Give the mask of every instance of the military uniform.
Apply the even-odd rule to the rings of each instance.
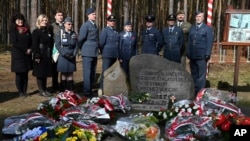
[[[92,91],[95,80],[96,70],[97,62],[97,58],[99,54],[99,50],[98,39],[99,34],[98,29],[96,25],[93,21],[89,20],[88,19],[81,27],[79,33],[78,42],[79,40],[79,48],[80,46],[83,62],[82,60],[83,74],[83,81],[84,79],[83,86],[83,91],[86,96],[90,96],[92,95]],[[91,8],[89,8],[88,10],[87,8],[86,14],[88,15],[95,12],[95,9]]]
[[[142,31],[142,53],[145,54],[150,54],[159,55],[159,52],[161,48],[163,43],[162,36],[158,29],[154,28],[156,27],[150,26],[152,27],[147,27],[146,29]],[[155,17],[151,15],[149,15],[145,17],[146,22],[151,22],[152,24],[155,20]]]
[[[182,28],[182,29],[184,33],[184,43],[181,49],[181,63],[185,69],[186,67],[186,53],[188,41],[188,33],[191,26],[192,25],[188,22],[184,21],[178,21],[178,20],[177,18],[176,25],[177,26],[181,28]],[[177,13],[177,17],[179,14],[185,14],[183,10],[179,10]]]
[[[205,87],[206,83],[206,75],[207,65],[207,61],[210,57],[212,49],[213,43],[213,33],[212,28],[211,28],[204,23],[201,23],[199,26],[195,25],[192,26],[189,31],[188,41],[187,56],[190,60],[190,67],[192,76],[194,81],[195,89],[195,94],[197,94],[201,89]]]
[[[162,32],[163,36],[164,46],[164,53],[163,57],[171,61],[178,62],[176,63],[181,63],[181,57],[180,52],[182,45],[183,47],[184,41],[184,34],[181,28],[173,25],[169,25],[168,27],[164,28]],[[175,21],[176,19],[174,15],[172,14],[168,16],[167,20],[170,21]]]
[[[137,43],[137,36],[135,32],[129,32],[123,31],[120,33],[119,50],[119,59],[122,59],[121,66],[124,70],[126,73],[128,77],[129,75],[129,62],[130,58],[138,54]],[[131,23],[130,22],[126,22],[125,25],[131,25]]]
[[[112,27],[110,26],[106,26],[101,32],[99,39],[100,48],[102,55],[102,61],[103,59],[102,66],[102,73],[100,83],[100,89],[104,88],[103,87],[103,75],[105,70],[106,70],[116,62],[119,57],[119,35],[117,31]],[[109,21],[113,21],[113,23],[116,19],[114,15],[110,15],[107,20]]]

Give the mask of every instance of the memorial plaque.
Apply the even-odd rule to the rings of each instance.
[[[165,108],[168,107],[168,102],[170,97],[174,96],[177,99],[175,100],[192,99],[195,97],[194,92],[194,87],[193,80],[189,72],[186,71],[179,63],[173,62],[159,56],[148,54],[141,54],[143,55],[138,55],[131,58],[130,63],[130,74],[131,94],[147,92],[151,94],[151,99],[148,103],[144,103],[138,104],[134,103],[132,107],[139,110],[159,110],[159,107]],[[163,104],[159,103],[161,100]]]
[[[126,78],[126,74],[125,73],[121,67],[119,61],[116,61],[113,65],[104,72],[103,89],[104,96],[105,95],[109,95],[107,96],[116,95],[122,94],[126,96],[128,95],[128,86]]]

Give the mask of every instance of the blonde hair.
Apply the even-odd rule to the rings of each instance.
[[[42,21],[44,18],[48,20],[48,17],[46,15],[42,14],[40,14],[37,19],[36,24],[37,28],[39,28],[40,30],[41,26],[40,25]]]

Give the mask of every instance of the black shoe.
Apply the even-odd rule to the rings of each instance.
[[[19,97],[24,97],[25,96],[23,92],[19,92]]]

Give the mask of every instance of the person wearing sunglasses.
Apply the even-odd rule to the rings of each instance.
[[[55,43],[56,47],[59,52],[59,54],[57,66],[57,71],[61,73],[61,91],[69,90],[72,91],[73,89],[74,82],[73,79],[73,72],[77,71],[76,70],[76,56],[78,48],[77,47],[77,40],[76,33],[77,32],[73,31],[73,21],[71,17],[66,17],[64,21],[64,27],[61,31],[60,29],[60,34],[57,35],[55,39]]]
[[[102,55],[102,72],[100,82],[100,87],[98,91],[98,95],[102,95],[103,83],[104,76],[103,76],[105,71],[116,62],[119,57],[119,34],[116,30],[115,28],[116,22],[116,18],[114,15],[110,15],[107,19],[107,25],[101,32],[99,39],[100,48]]]

